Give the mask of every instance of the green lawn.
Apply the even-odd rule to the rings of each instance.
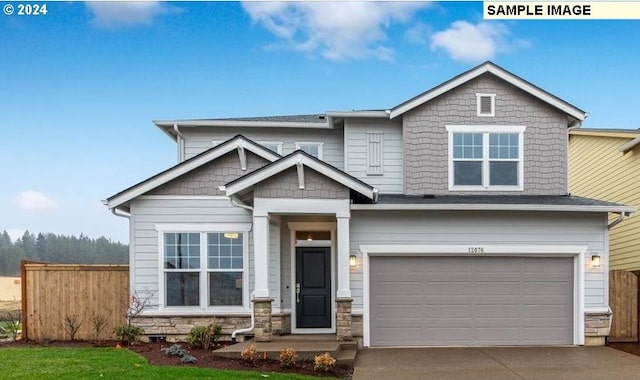
[[[287,379],[317,379],[317,378],[286,374],[253,372],[249,371],[228,371],[216,370],[187,366],[156,366],[148,365],[144,357],[125,349],[105,348],[72,348],[50,347],[32,347],[28,348],[0,348],[0,379],[157,379],[274,379],[278,380]]]

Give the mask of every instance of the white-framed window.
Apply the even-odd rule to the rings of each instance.
[[[496,94],[478,93],[476,94],[477,102],[477,116],[482,117],[495,117],[495,100]]]
[[[208,224],[203,226],[195,224],[180,224],[176,225],[156,225],[158,236],[160,267],[159,280],[160,308],[200,309],[229,310],[244,310],[248,308],[248,232],[251,225],[243,224]]]
[[[319,142],[295,142],[296,150],[301,150],[308,154],[317,158],[321,160],[323,159],[323,144],[325,143]]]
[[[372,176],[377,175],[383,175],[384,169],[383,160],[384,136],[382,132],[366,132],[367,140],[367,174]]]
[[[495,126],[447,126],[449,151],[449,190],[523,191],[523,170],[524,166],[523,155],[523,146],[525,126]]]
[[[272,151],[279,154],[282,154],[282,150],[283,142],[267,141],[261,141],[263,142],[258,142],[259,144]]]

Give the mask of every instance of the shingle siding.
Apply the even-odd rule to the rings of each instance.
[[[232,151],[212,162],[179,177],[149,192],[150,195],[180,195],[221,196],[225,194],[218,187],[227,183],[251,172],[267,164],[268,161],[246,150],[246,170],[242,170],[238,153],[237,151]]]
[[[449,192],[448,187],[448,135],[446,125],[523,125],[527,127],[524,133],[524,191],[517,194],[540,195],[559,195],[567,193],[567,123],[566,116],[558,110],[489,74],[485,74],[403,115],[404,173],[404,193],[410,195],[433,194],[437,195],[450,194],[461,194],[465,192]],[[495,117],[478,117],[476,93],[495,93]],[[487,192],[487,194],[501,194],[496,192]]]
[[[254,193],[254,198],[305,198],[328,199],[349,199],[349,190],[344,186],[328,178],[312,169],[304,167],[304,189],[300,189],[298,180],[297,169],[293,168],[288,169],[281,173],[271,177],[255,186]]]

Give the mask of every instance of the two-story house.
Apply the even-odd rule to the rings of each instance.
[[[130,218],[130,279],[132,292],[148,292],[154,300],[136,322],[150,335],[173,337],[187,334],[192,325],[212,322],[222,325],[226,334],[254,335],[256,340],[269,340],[273,334],[335,333],[338,339],[362,338],[364,346],[501,345],[562,345],[603,344],[609,327],[608,288],[608,213],[630,213],[633,208],[568,195],[567,164],[568,128],[580,125],[586,113],[488,61],[388,110],[330,112],[318,115],[158,121],[154,124],[176,142],[180,163],[107,199],[107,207]]]

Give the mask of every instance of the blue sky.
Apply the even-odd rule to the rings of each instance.
[[[153,2],[139,3],[49,2],[47,16],[0,15],[0,91],[1,133],[0,230],[83,234],[93,237],[103,236],[128,243],[128,220],[113,216],[99,201],[176,163],[175,143],[151,124],[153,119],[227,117],[309,113],[336,110],[389,108],[489,59],[590,113],[585,128],[640,128],[637,116],[640,51],[640,21],[483,21],[482,3],[450,2],[424,3],[325,3]]]

